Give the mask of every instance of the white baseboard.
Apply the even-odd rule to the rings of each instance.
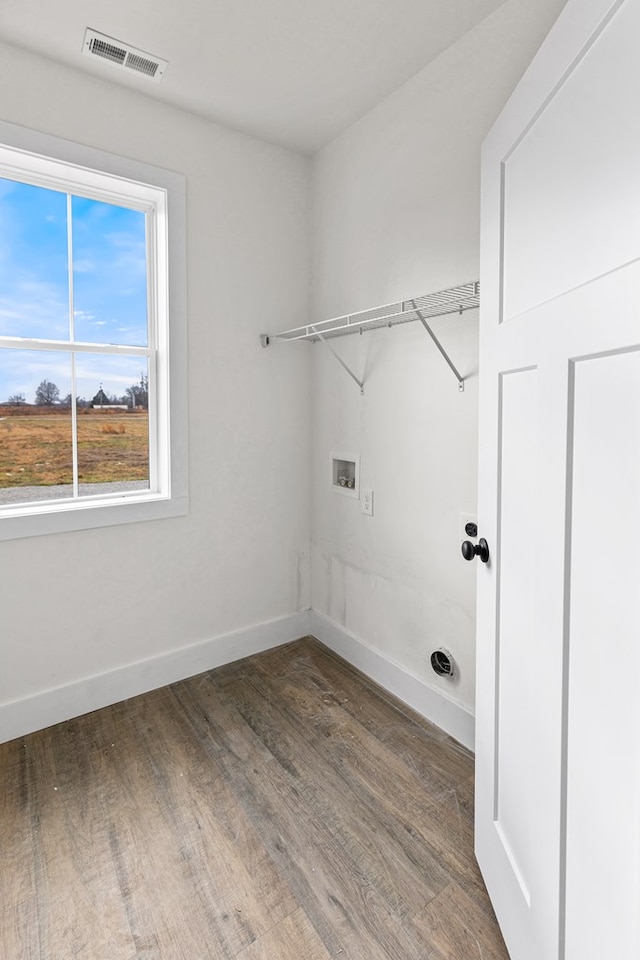
[[[463,706],[449,699],[424,681],[367,644],[332,620],[312,610],[310,616],[309,633],[381,686],[472,751],[475,741],[475,724],[473,714]]]
[[[470,749],[474,749],[474,719],[471,713],[330,619],[314,611],[308,610],[229,633],[110,671],[0,705],[0,742],[4,742],[240,659],[281,645],[307,635],[313,636],[413,709]]]
[[[181,648],[149,659],[132,663],[110,671],[0,705],[0,742],[4,742],[60,722],[149,691],[234,661],[284,644],[310,633],[310,611],[303,611]]]

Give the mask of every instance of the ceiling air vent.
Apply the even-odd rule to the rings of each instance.
[[[87,28],[83,48],[83,54],[89,57],[105,60],[122,69],[140,74],[159,83],[168,65],[168,61],[156,57],[122,42]]]

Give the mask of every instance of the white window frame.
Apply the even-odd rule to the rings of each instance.
[[[147,255],[150,259],[149,308],[155,319],[150,325],[148,348],[114,347],[99,352],[148,357],[149,394],[156,399],[149,404],[150,489],[71,499],[0,505],[0,541],[186,515],[188,508],[186,248],[185,179],[183,175],[0,121],[0,176],[137,209],[147,212]],[[45,348],[69,352],[69,342],[0,337],[0,345],[9,341],[18,349]],[[92,344],[74,345],[75,352],[91,352]]]

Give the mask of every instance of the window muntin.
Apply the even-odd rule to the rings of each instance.
[[[140,321],[132,329],[118,331],[123,343],[73,339],[59,340],[36,336],[21,340],[15,325],[8,327],[9,313],[0,299],[0,353],[6,368],[9,354],[15,363],[20,349],[35,359],[38,353],[55,354],[58,365],[64,353],[71,356],[71,381],[91,362],[91,354],[99,354],[103,365],[109,357],[135,362],[136,374],[131,383],[144,379],[149,398],[147,418],[149,473],[148,484],[131,480],[132,489],[113,493],[96,482],[84,485],[75,472],[73,497],[59,497],[60,490],[43,483],[30,503],[0,505],[0,539],[183,515],[187,510],[187,402],[185,208],[185,183],[182,175],[0,122],[0,178],[47,190],[50,194],[119,206],[144,215],[147,258],[146,296],[149,322],[147,344],[140,345]],[[78,458],[78,405],[71,404],[74,456]],[[61,337],[61,312],[56,313],[57,328],[51,323],[51,314],[38,313],[54,336]],[[7,233],[0,194],[0,257]],[[38,307],[55,305],[56,297],[38,298]],[[68,394],[78,396],[71,383]],[[71,314],[72,325],[80,314]],[[173,231],[167,231],[170,216]],[[53,502],[45,498],[55,492]]]

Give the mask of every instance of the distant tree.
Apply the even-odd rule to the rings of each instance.
[[[19,405],[26,404],[26,397],[24,393],[18,393],[13,395],[8,398],[8,403],[12,405]]]
[[[60,402],[60,404],[65,407],[71,407],[72,400],[72,396],[69,392]],[[76,406],[79,408],[86,404],[82,397],[76,396]]]
[[[132,385],[126,389],[126,401],[132,408],[142,408],[146,409],[148,406],[148,377],[141,373],[140,381]]]
[[[59,401],[60,395],[59,389],[57,385],[45,379],[39,385],[36,391],[35,398],[36,405],[45,406],[53,405]]]

